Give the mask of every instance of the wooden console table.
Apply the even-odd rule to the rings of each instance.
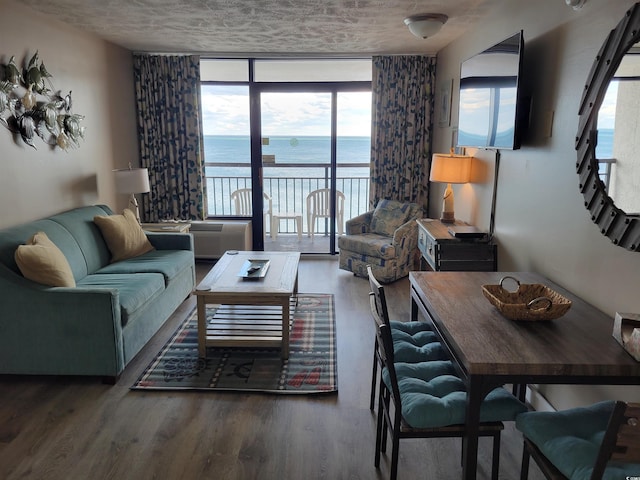
[[[440,337],[467,386],[467,431],[463,448],[463,479],[476,479],[479,419],[481,402],[488,392],[498,386],[506,384],[592,384],[607,385],[640,384],[640,365],[612,337],[613,319],[559,286],[537,274],[521,272],[410,272],[412,319],[417,319],[418,313],[433,321],[435,330]],[[514,276],[522,283],[542,283],[572,300],[572,308],[562,317],[553,321],[519,322],[508,320],[482,295],[481,286],[485,284],[498,284],[504,275]]]
[[[429,268],[435,271],[495,271],[497,267],[497,246],[493,241],[481,240],[462,240],[449,235],[448,228],[453,225],[460,226],[469,226],[457,220],[454,224],[444,224],[440,220],[430,219],[419,219],[418,224],[418,247],[421,253],[421,270]]]

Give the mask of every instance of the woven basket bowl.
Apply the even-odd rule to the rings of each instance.
[[[516,279],[512,277],[503,277],[498,285],[483,285],[482,290],[485,297],[499,310],[502,315],[511,320],[524,321],[545,321],[557,319],[563,315],[570,309],[572,301],[542,284],[522,284]],[[511,291],[504,289],[503,282],[507,279],[513,279],[518,285],[517,290]]]

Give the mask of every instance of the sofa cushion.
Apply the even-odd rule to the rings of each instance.
[[[78,287],[84,287],[114,289],[118,291],[121,310],[121,321],[122,327],[126,325],[130,316],[134,314],[138,309],[143,308],[161,294],[165,288],[163,275],[158,273],[130,273],[126,274],[94,274],[88,275],[76,283]]]
[[[456,374],[453,366],[450,361],[428,361],[419,363],[396,363],[395,367],[402,404],[402,415],[407,424],[415,428],[435,428],[444,426],[464,424],[466,415],[466,405],[467,395],[464,382]],[[526,411],[525,405],[500,386],[489,392],[483,401],[480,413],[480,421],[485,422],[514,420],[518,414]],[[387,369],[383,369],[382,378],[386,385],[390,387],[390,377]]]
[[[15,260],[20,270],[24,277],[41,284],[57,287],[75,287],[76,283],[70,266],[66,258],[62,252],[48,237],[44,232],[37,232],[28,240],[26,245],[21,245],[16,249],[15,256]]]
[[[139,273],[161,273],[164,277],[165,285],[182,272],[186,268],[193,265],[193,252],[189,250],[155,250],[145,254],[119,262],[108,265],[96,272],[96,274]]]
[[[390,200],[380,200],[377,205],[373,213],[371,224],[371,232],[388,237],[392,237],[396,229],[398,228],[408,220],[411,204]]]
[[[46,230],[47,234],[61,249],[69,261],[76,279],[81,278],[90,273],[94,273],[98,269],[109,263],[111,255],[103,236],[100,230],[93,220],[96,215],[110,215],[114,213],[107,205],[93,205],[69,210],[52,216],[48,219],[63,227],[73,238],[75,246],[71,253],[78,253],[74,256],[80,258],[72,258],[67,247],[69,242],[61,243]]]
[[[371,256],[386,259],[396,259],[396,250],[392,243],[392,237],[388,237],[373,233],[366,233],[359,235],[350,235],[338,237],[339,249],[356,253],[363,256]]]
[[[141,255],[154,249],[153,248],[133,213],[129,210],[125,209],[122,215],[95,216],[94,221],[101,231],[105,241],[111,253],[111,263],[116,262]]]

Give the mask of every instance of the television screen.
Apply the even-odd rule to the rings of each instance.
[[[523,36],[522,31],[464,61],[461,65],[457,146],[496,149],[516,149],[520,147],[519,123],[522,107],[519,88],[519,78],[522,66]]]

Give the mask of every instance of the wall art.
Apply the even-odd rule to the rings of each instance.
[[[85,116],[72,113],[72,104],[71,91],[65,95],[54,89],[51,80],[52,76],[47,70],[36,52],[22,67],[17,64],[13,55],[6,64],[2,64],[0,70],[0,123],[24,142],[35,149],[36,136],[52,148],[58,147],[66,151],[70,148],[78,147],[85,134],[85,127],[80,125]]]

